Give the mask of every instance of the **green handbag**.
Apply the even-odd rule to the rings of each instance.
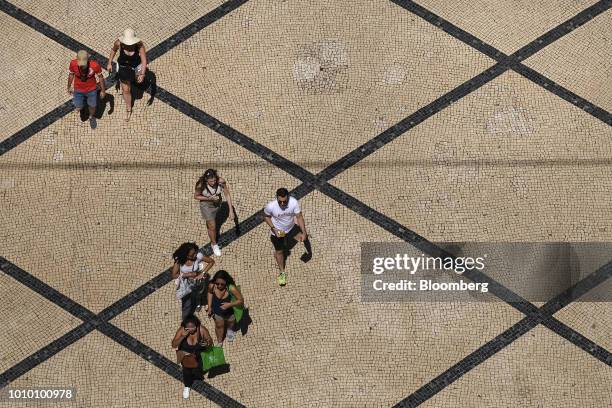
[[[244,313],[244,305],[233,307],[233,310],[234,314],[237,324],[241,319]],[[237,299],[232,295],[231,290],[234,286],[235,285],[230,285],[229,289],[230,297],[230,301],[233,302]],[[236,288],[240,291],[240,286],[236,284]]]
[[[203,371],[208,371],[212,368],[224,365],[226,364],[223,349],[222,347],[214,346],[209,348],[202,352],[201,351],[201,356],[203,364]]]

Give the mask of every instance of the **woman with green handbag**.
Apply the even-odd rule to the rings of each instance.
[[[215,331],[218,344],[221,345],[225,338],[225,333],[227,329],[227,338],[230,342],[234,340],[236,329],[236,322],[242,317],[234,315],[237,309],[241,314],[244,303],[243,297],[236,285],[234,280],[228,272],[224,270],[219,270],[212,279],[208,291],[208,316],[214,318],[215,324]]]
[[[177,353],[177,359],[183,368],[183,380],[184,384],[183,395],[185,399],[189,398],[190,389],[193,383],[196,379],[203,380],[203,367],[201,357],[201,352],[209,347],[214,343],[208,331],[201,323],[197,317],[190,315],[182,322],[172,341],[172,347],[176,349]]]

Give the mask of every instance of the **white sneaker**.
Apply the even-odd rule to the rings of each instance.
[[[233,342],[235,338],[236,332],[233,330],[229,329],[228,328],[226,337],[228,341],[229,342]]]
[[[221,251],[218,245],[216,244],[214,245],[212,245],[213,252],[215,256],[221,256]]]
[[[188,387],[184,387],[183,392],[183,397],[184,399],[188,399],[189,397],[190,392],[190,388]]]

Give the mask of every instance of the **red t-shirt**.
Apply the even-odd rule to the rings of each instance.
[[[97,85],[95,75],[102,72],[100,65],[96,62],[92,60],[89,61],[89,69],[87,75],[87,79],[84,81],[81,80],[81,74],[75,58],[70,63],[69,67],[69,71],[75,74],[74,85],[74,90],[80,92],[88,92],[93,91],[97,89]]]

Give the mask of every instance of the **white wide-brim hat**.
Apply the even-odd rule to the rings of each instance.
[[[134,30],[133,30],[129,28],[122,33],[124,34],[119,37],[119,39],[122,44],[129,45],[133,45],[138,43],[142,41],[135,35]]]

